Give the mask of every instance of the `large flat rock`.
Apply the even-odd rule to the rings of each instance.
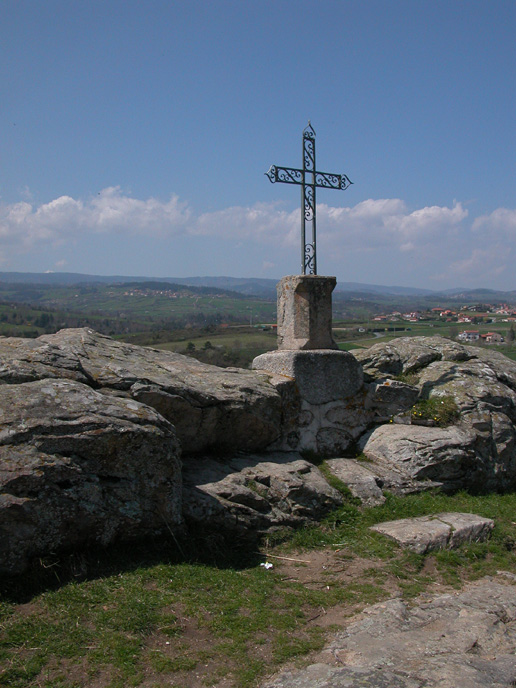
[[[305,668],[283,672],[264,683],[262,688],[508,688],[516,684],[516,586],[503,584],[501,576],[499,580],[488,578],[470,585],[463,592],[422,598],[414,606],[395,598],[366,608],[363,613],[348,623],[343,631],[337,634],[320,657],[320,661]]]

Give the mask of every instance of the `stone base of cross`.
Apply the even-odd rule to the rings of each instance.
[[[336,285],[336,277],[330,277],[314,275],[285,276],[277,285],[277,314],[278,350],[294,350],[339,349],[332,336],[332,293]]]
[[[267,373],[270,382],[278,391],[284,400],[280,434],[277,441],[268,449],[293,452],[310,451],[320,455],[340,456],[352,441],[349,431],[349,418],[355,411],[349,409],[349,401],[363,386],[363,367],[351,353],[338,350],[332,337],[331,322],[331,294],[336,284],[336,278],[311,275],[296,275],[283,278],[278,285],[278,349],[260,355],[253,360],[252,369]]]

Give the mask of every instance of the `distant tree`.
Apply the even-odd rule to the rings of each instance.
[[[508,343],[511,348],[516,337],[516,334],[514,329],[514,325],[511,325],[510,329],[507,331],[506,336],[506,340]]]
[[[208,339],[204,344],[203,349],[206,351],[214,348],[210,341]]]
[[[187,343],[186,351],[188,354],[192,354],[196,349],[195,344],[191,341]]]

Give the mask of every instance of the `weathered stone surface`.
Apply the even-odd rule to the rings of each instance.
[[[247,538],[255,538],[262,533],[282,527],[297,527],[317,520],[342,503],[342,496],[328,484],[318,469],[295,453],[272,453],[268,455],[237,457],[221,462],[210,459],[193,458],[184,466],[184,514],[187,522],[210,527],[226,534]]]
[[[332,336],[332,301],[331,296],[336,284],[336,278],[317,275],[298,275],[285,277],[277,284],[278,342],[278,349],[283,350],[339,349]]]
[[[368,394],[365,404],[366,408],[374,411],[375,417],[375,422],[387,422],[394,416],[398,414],[403,413],[413,407],[420,395],[420,390],[415,386],[407,384],[397,380],[387,379],[376,383],[371,383],[369,387]]]
[[[378,343],[367,349],[353,351],[353,355],[362,363],[367,378],[374,380],[387,377],[416,372],[425,367],[434,361],[466,361],[476,357],[476,349],[462,345],[441,337],[402,337],[387,343]]]
[[[255,358],[253,362],[253,369],[266,371],[279,375],[294,378],[302,399],[313,405],[318,405],[347,398],[357,393],[363,385],[363,377],[361,367],[349,352],[325,350],[314,350],[312,351],[276,351],[263,354]]]
[[[106,545],[117,539],[131,539],[169,527],[175,529],[181,525],[181,470],[179,445],[173,427],[153,410],[131,399],[109,398],[76,381],[47,379],[23,384],[0,385],[0,572],[12,574],[23,570],[32,557],[95,543]]]
[[[88,384],[91,382],[86,374],[82,369],[78,358],[72,353],[49,341],[45,341],[41,338],[33,339],[0,337],[0,383],[15,384],[49,378],[60,378],[71,379]]]
[[[483,541],[488,537],[494,526],[493,520],[468,513],[440,513],[435,515],[385,522],[372,526],[371,529],[392,539],[402,546],[421,554],[438,549],[455,548],[468,541]]]
[[[383,492],[387,491],[399,495],[413,494],[441,487],[441,483],[429,480],[420,481],[411,478],[401,470],[396,470],[396,466],[391,466],[376,462],[340,458],[327,460],[331,472],[348,485],[352,493],[366,504],[371,506],[375,505],[376,500],[380,503],[384,502]],[[357,466],[360,472],[356,474],[353,466]],[[377,487],[373,486],[372,479]]]
[[[381,487],[383,483],[369,468],[364,462],[360,462],[352,459],[338,458],[325,461],[327,466],[333,475],[346,484],[353,496],[358,497],[365,506],[376,506],[383,503],[385,500]]]
[[[460,594],[446,594],[429,599],[423,597],[416,606],[410,606],[397,598],[370,607],[352,621],[334,639],[322,655],[321,661],[304,669],[284,672],[265,682],[262,688],[389,688],[508,688],[516,683],[516,586],[503,584],[496,580],[488,578],[470,585]]]
[[[348,352],[319,350],[315,351],[279,351],[266,353],[254,359],[252,368],[266,371],[270,376],[270,382],[278,391],[282,400],[282,422],[280,439],[273,445],[273,449],[304,451],[312,451],[321,455],[335,455],[343,452],[363,433],[374,416],[374,412],[366,409],[363,402],[367,393],[363,389],[363,377],[361,367]]]
[[[395,381],[389,376],[413,373],[410,388],[418,390],[419,399],[451,397],[458,408],[458,417],[452,426],[444,428],[410,426],[409,395],[400,402],[398,411],[394,400],[390,408],[393,422],[376,429],[369,437],[364,437],[361,443],[367,456],[406,475],[410,479],[430,479],[442,484],[446,489],[468,488],[483,489],[512,489],[516,483],[516,364],[499,353],[475,347],[468,347],[438,337],[398,338],[386,344],[378,344],[354,355],[363,362],[366,379],[370,381],[367,405],[375,412],[378,421],[387,421],[386,407],[378,403],[378,392],[383,397],[388,386],[395,392]]]
[[[371,460],[394,468],[411,480],[431,480],[449,490],[465,487],[479,486],[485,478],[487,468],[479,455],[475,452],[476,437],[473,433],[454,426],[444,428],[390,424],[381,426],[370,435],[363,448],[364,454]]]
[[[221,369],[178,354],[118,342],[86,328],[62,330],[54,335],[45,335],[35,340],[16,340],[16,355],[23,363],[24,380],[59,376],[59,370],[63,371],[62,377],[76,376],[94,387],[122,392],[154,408],[174,425],[185,455],[213,449],[222,450],[236,449],[250,451],[261,450],[278,438],[281,413],[279,395],[263,375],[240,369]],[[3,378],[8,382],[20,376],[18,359],[14,355],[3,364]],[[9,340],[0,340],[0,352],[9,346]]]

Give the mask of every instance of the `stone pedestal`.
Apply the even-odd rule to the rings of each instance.
[[[288,350],[269,352],[256,357],[253,362],[253,369],[262,370],[270,375],[270,382],[281,394],[283,410],[282,415],[281,436],[274,445],[275,449],[286,451],[310,451],[322,456],[339,456],[363,433],[373,416],[365,409],[363,399],[363,373],[361,364],[349,352],[320,349],[316,350]]]
[[[287,350],[339,349],[332,336],[332,302],[331,295],[336,285],[336,277],[330,277],[314,275],[285,276],[277,285],[277,306],[278,350]]]
[[[337,456],[352,444],[370,420],[368,412],[361,409],[359,397],[363,386],[363,373],[361,364],[348,352],[340,351],[332,336],[332,307],[331,294],[336,285],[336,278],[313,275],[285,276],[278,284],[278,350],[255,357],[252,365],[253,369],[267,372],[281,396],[283,404],[281,435],[273,448],[285,451],[311,451],[321,455]]]

